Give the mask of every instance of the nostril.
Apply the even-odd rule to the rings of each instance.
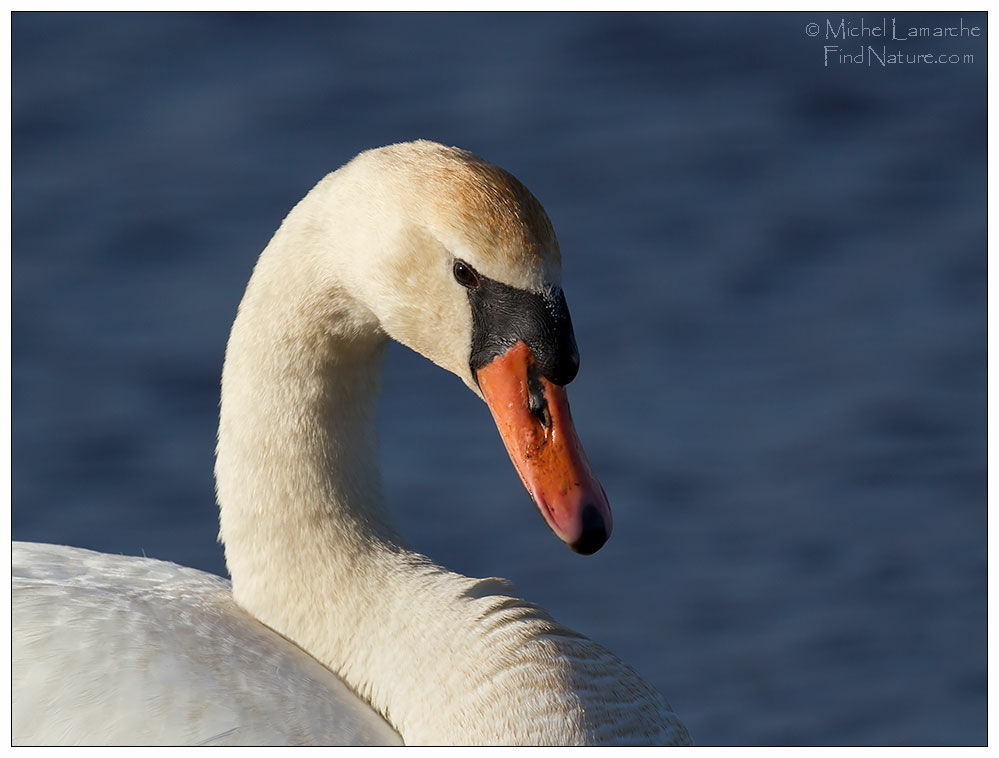
[[[546,401],[542,395],[540,396],[533,392],[530,395],[528,407],[532,414],[543,427],[548,428],[551,424],[551,420]]]
[[[539,372],[535,364],[530,364],[527,374],[528,392],[528,408],[531,413],[545,429],[549,428],[552,422]]]

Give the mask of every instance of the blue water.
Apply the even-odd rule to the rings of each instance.
[[[454,378],[400,347],[390,351],[380,416],[386,491],[415,546],[464,574],[509,576],[522,594],[624,657],[666,694],[700,744],[983,744],[986,740],[986,36],[887,43],[909,51],[975,56],[952,65],[844,63],[835,55],[884,40],[810,38],[805,25],[844,17],[813,15],[13,15],[12,508],[13,536],[158,557],[222,573],[212,475],[218,384],[227,333],[252,265],[285,213],[321,176],[367,148],[422,136],[471,149],[518,175],[546,205],[561,241],[565,286],[583,362],[570,394],[578,431],[615,509],[615,534],[601,553],[586,559],[567,551],[545,528],[516,477],[485,407]],[[896,28],[958,26],[958,14],[898,14]],[[963,14],[963,24],[985,28],[985,14]],[[841,47],[824,67],[823,46]]]

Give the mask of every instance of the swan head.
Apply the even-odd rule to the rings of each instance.
[[[565,387],[577,374],[579,358],[568,309],[561,287],[561,256],[553,228],[541,204],[514,176],[470,153],[423,140],[366,151],[330,177],[333,181],[349,183],[348,194],[362,205],[364,238],[348,241],[354,255],[348,287],[369,308],[383,332],[458,376],[488,404],[515,468],[550,529],[576,552],[593,554],[608,539],[613,521],[605,493],[589,466],[570,417]]]

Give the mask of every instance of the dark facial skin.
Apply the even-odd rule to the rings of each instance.
[[[561,288],[551,287],[540,293],[518,289],[480,275],[462,261],[455,261],[455,278],[467,288],[472,312],[472,342],[470,365],[473,375],[497,356],[503,354],[518,341],[524,342],[532,352],[539,373],[554,384],[564,386],[573,380],[579,368],[579,357],[567,304]]]

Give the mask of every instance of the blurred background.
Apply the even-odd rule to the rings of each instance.
[[[223,574],[212,473],[220,371],[229,327],[255,259],[288,210],[317,180],[365,148],[422,137],[468,148],[516,174],[546,206],[562,244],[565,288],[583,360],[570,394],[578,432],[615,509],[615,536],[595,557],[574,556],[547,531],[519,482],[485,407],[455,378],[397,345],[389,351],[380,420],[386,491],[405,533],[420,550],[466,575],[510,577],[521,594],[625,658],[666,695],[700,744],[985,744],[986,733],[986,14],[894,14],[899,37],[910,27],[980,27],[982,36],[891,41],[891,14],[863,14],[868,29],[887,17],[889,38],[826,39],[828,28],[861,26],[860,15],[808,14],[354,15],[14,14],[12,18],[12,401],[12,536],[170,560]],[[869,65],[839,58],[868,44],[876,51],[957,55],[960,63]]]

